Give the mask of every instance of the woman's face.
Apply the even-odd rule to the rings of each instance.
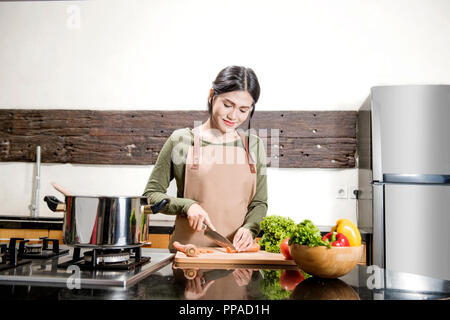
[[[218,95],[214,98],[212,106],[212,117],[213,126],[224,133],[236,130],[248,117],[252,109],[253,99],[247,91],[233,91]],[[212,90],[211,88],[210,96],[211,98]]]

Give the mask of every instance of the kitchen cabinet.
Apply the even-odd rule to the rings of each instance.
[[[31,239],[38,239],[41,237],[47,237],[52,238],[52,236],[56,234],[52,230],[44,229],[0,229],[0,239],[18,238]]]
[[[168,234],[149,234],[149,240],[152,244],[148,246],[144,246],[146,247],[157,248],[162,248],[167,249],[169,244],[169,239],[170,235]]]
[[[47,237],[51,239],[58,239],[62,244],[63,242],[62,230],[33,229],[9,229],[5,228],[0,230],[0,239],[20,238],[29,239],[38,239],[41,237]],[[150,234],[149,240],[153,244],[144,246],[146,247],[157,248],[168,248],[169,240],[169,234]]]

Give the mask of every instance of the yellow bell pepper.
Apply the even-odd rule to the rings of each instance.
[[[340,219],[336,222],[336,226],[334,226],[331,230],[331,232],[337,231],[336,232],[344,234],[348,239],[350,246],[360,246],[361,244],[361,235],[357,227],[351,220],[347,219]]]

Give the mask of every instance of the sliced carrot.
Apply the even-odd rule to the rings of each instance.
[[[198,252],[201,253],[212,253],[213,251],[209,249],[203,248],[198,248]]]
[[[247,250],[241,252],[258,252],[260,249],[260,245],[256,242]],[[227,253],[236,253],[239,251],[229,248],[231,247],[226,247]]]
[[[229,247],[226,248],[227,253],[235,253],[238,251]]]
[[[199,251],[198,249],[199,253],[214,253],[214,251],[213,250],[205,249],[199,249]]]
[[[260,251],[260,245],[256,242],[247,250],[245,251],[248,252],[256,252]]]

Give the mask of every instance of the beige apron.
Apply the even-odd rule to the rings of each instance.
[[[213,280],[215,281],[208,289],[204,296],[198,300],[248,300],[247,286],[240,286],[237,284],[232,272],[225,277]]]
[[[248,207],[256,193],[256,171],[254,157],[249,151],[244,134],[238,133],[245,144],[245,150],[238,146],[227,146],[216,144],[210,144],[202,148],[200,144],[199,126],[194,129],[194,145],[189,147],[185,169],[184,198],[194,199],[209,215],[210,219],[218,232],[232,241],[235,233],[244,223]],[[203,232],[197,232],[191,228],[185,215],[177,215],[175,223],[175,229],[169,241],[169,249],[173,250],[172,242],[177,241],[183,244],[191,243],[201,247],[218,246],[205,236]]]

